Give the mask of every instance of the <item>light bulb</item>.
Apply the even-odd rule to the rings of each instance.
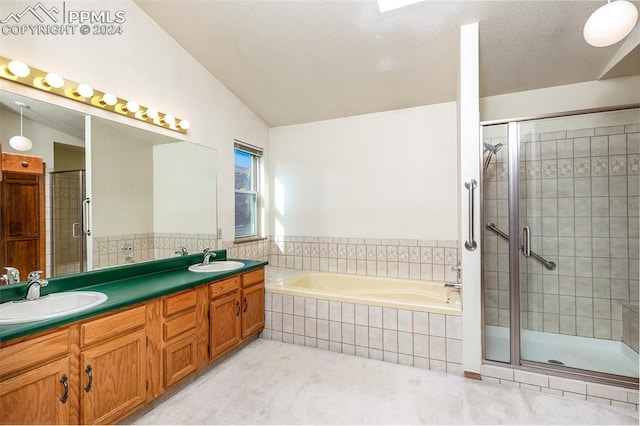
[[[583,32],[584,39],[591,45],[597,47],[604,47],[612,45],[623,39],[632,31],[636,24],[638,19],[638,11],[635,5],[625,0],[612,1],[598,8],[588,19],[585,24]]]
[[[184,119],[180,121],[179,126],[181,128],[185,130],[186,130],[190,128],[190,123],[188,120]]]
[[[18,151],[27,151],[31,149],[33,145],[31,140],[23,135],[17,135],[10,138],[9,143],[12,148]]]
[[[113,106],[117,104],[117,98],[114,94],[110,93],[105,93],[102,97],[100,102],[110,106]]]
[[[27,77],[30,73],[30,68],[24,63],[19,61],[13,60],[14,61],[10,61],[7,67],[9,72],[14,75],[18,77]]]
[[[170,126],[172,126],[175,122],[175,118],[174,116],[169,114],[165,114],[164,118],[163,116],[163,121]]]
[[[59,88],[63,86],[64,84],[64,80],[60,75],[53,73],[47,73],[44,79],[44,83],[49,86],[55,88]]]
[[[126,110],[130,112],[135,114],[139,109],[140,108],[138,103],[130,100],[130,101],[127,102],[124,108]]]
[[[90,98],[93,96],[94,92],[92,88],[89,85],[85,84],[81,84],[79,85],[78,85],[75,91],[75,94],[85,98]]]
[[[146,113],[145,112],[146,117],[153,120],[158,117],[158,112],[156,109],[152,108],[147,108]]]

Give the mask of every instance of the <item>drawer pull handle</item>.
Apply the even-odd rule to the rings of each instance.
[[[248,307],[248,302],[246,297],[244,297],[244,308],[243,312],[245,312],[246,314]]]
[[[93,377],[92,373],[92,369],[91,365],[87,365],[85,372],[88,376],[89,380],[88,384],[84,387],[85,392],[89,392],[90,391],[92,387]]]
[[[28,162],[24,161],[22,161],[21,164],[21,166],[25,168],[29,167],[29,166]]]
[[[236,316],[239,316],[240,314],[240,310],[241,310],[240,306],[240,302],[236,300],[236,307],[237,309]]]
[[[69,391],[68,378],[66,374],[63,374],[60,380],[60,383],[62,383],[64,388],[64,393],[62,397],[60,397],[60,401],[64,404],[68,401]]]

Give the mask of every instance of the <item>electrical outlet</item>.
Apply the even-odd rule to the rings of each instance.
[[[124,255],[127,256],[131,255],[133,251],[133,244],[128,242],[122,245],[121,250]]]

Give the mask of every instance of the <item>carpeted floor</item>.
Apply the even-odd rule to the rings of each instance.
[[[257,339],[145,414],[136,416],[135,424],[615,424],[639,424],[638,412],[621,407],[605,406],[590,402],[490,384],[446,374],[262,339]]]

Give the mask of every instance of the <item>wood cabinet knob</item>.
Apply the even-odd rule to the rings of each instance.
[[[29,166],[28,162],[24,161],[21,162],[22,167],[27,168]]]

